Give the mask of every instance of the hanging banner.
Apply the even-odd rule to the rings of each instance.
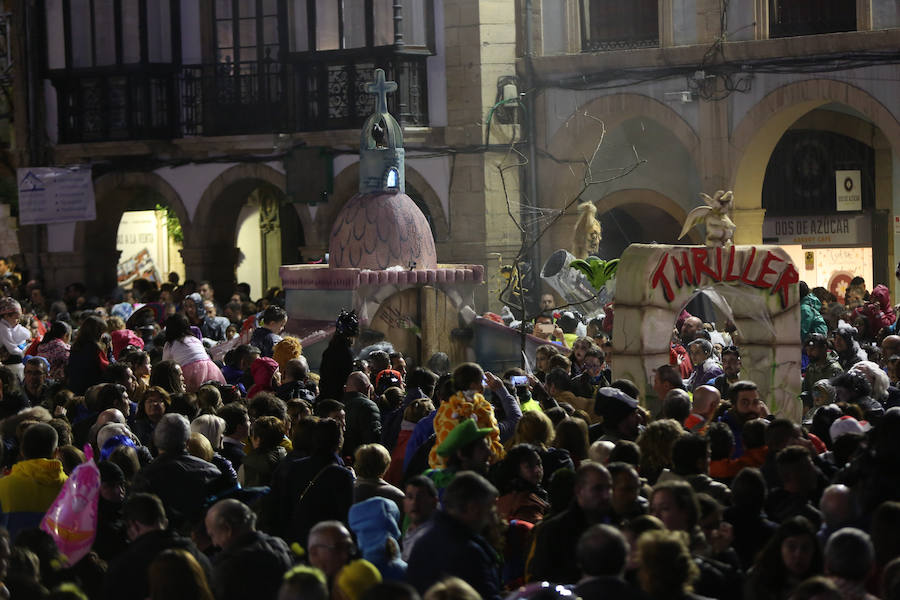
[[[19,205],[19,225],[31,225],[95,220],[96,216],[95,198],[90,166],[75,166],[71,167],[38,167],[17,169]]]

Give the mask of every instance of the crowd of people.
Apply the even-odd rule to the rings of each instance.
[[[646,399],[635,382],[616,378],[608,326],[615,309],[584,324],[575,313],[543,314],[528,328],[544,339],[531,367],[490,374],[474,363],[453,364],[440,352],[420,366],[383,343],[360,348],[360,324],[354,312],[341,312],[317,373],[311,372],[299,340],[283,332],[288,319],[279,289],[252,303],[246,286],[238,286],[221,312],[208,282],[135,283],[133,288],[101,302],[76,284],[53,302],[34,283],[23,286],[0,273],[0,469],[0,598],[194,599],[491,600],[500,598],[677,599],[900,599],[900,336],[887,288],[854,280],[843,301],[801,283],[805,419],[800,424],[770,413],[755,383],[742,377],[741,332],[683,312],[673,332],[669,361],[655,369]],[[42,521],[88,448],[100,472],[98,516],[90,552],[75,562],[63,554]],[[243,332],[245,339],[217,361],[209,349]]]

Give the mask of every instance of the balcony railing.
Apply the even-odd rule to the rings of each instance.
[[[769,32],[770,38],[776,38],[853,31],[857,29],[856,16],[856,0],[768,0],[770,17]]]
[[[359,128],[375,107],[373,97],[365,92],[365,84],[373,80],[376,67],[384,69],[388,78],[398,82],[398,91],[388,97],[390,110],[403,125],[423,126],[428,125],[426,55],[389,52],[380,55],[370,52],[365,57],[345,52],[312,55],[301,60],[154,67],[150,69],[93,69],[89,71],[51,73],[50,77],[57,91],[59,116],[59,141],[66,143],[145,139],[171,139],[188,136],[211,136]]]
[[[658,0],[581,0],[582,34],[582,51],[603,51],[655,47],[659,46],[659,37]]]

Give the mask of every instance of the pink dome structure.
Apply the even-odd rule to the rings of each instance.
[[[339,214],[332,229],[329,245],[329,266],[335,268],[385,269],[394,266],[399,266],[405,269],[434,269],[437,265],[436,251],[432,232],[425,217],[409,196],[404,193],[392,192],[377,192],[365,194],[357,194],[347,202]]]

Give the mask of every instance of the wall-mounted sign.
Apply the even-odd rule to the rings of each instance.
[[[763,243],[783,245],[801,245],[807,248],[849,246],[871,246],[871,218],[867,213],[857,215],[835,215],[784,217],[765,217],[763,225]]]
[[[21,168],[17,169],[19,200],[19,225],[74,222],[95,220],[96,216],[95,198],[90,166],[73,167]]]
[[[862,210],[861,170],[835,170],[836,186],[836,211],[857,211]]]

